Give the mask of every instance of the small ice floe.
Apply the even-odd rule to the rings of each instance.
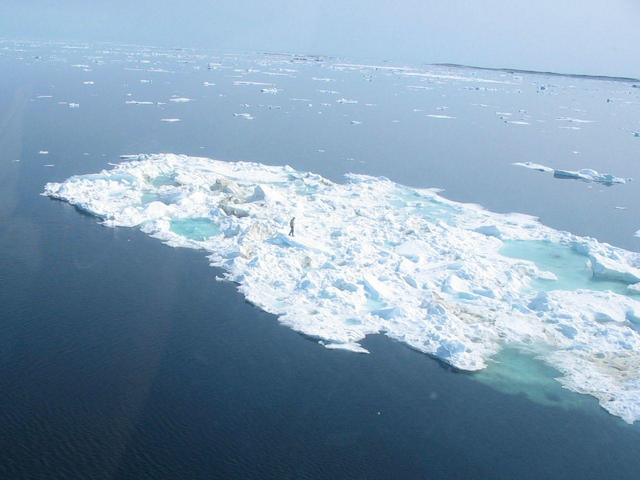
[[[331,82],[335,81],[334,79],[330,78],[324,78],[316,77],[312,77],[313,82],[314,81]]]
[[[125,101],[125,104],[134,105],[154,105],[154,102],[148,101],[126,100],[128,101]]]
[[[270,94],[277,94],[280,90],[277,88],[273,87],[269,87],[267,88],[263,88],[261,89],[261,93]]]
[[[74,109],[76,109],[80,107],[79,103],[74,103],[70,102],[72,103],[68,103],[68,107]]]
[[[334,95],[338,95],[340,92],[333,90],[321,89],[316,90],[320,93]]]
[[[509,120],[504,123],[515,125],[525,126],[526,125],[530,125],[530,123],[525,121],[519,120]]]
[[[119,158],[123,160],[134,160],[139,158],[141,156],[138,154],[124,154],[119,156]]]
[[[94,81],[83,81],[83,84],[86,85],[94,85]]]
[[[146,71],[152,73],[175,73],[168,70],[159,68],[151,68],[146,70]]]
[[[431,118],[438,119],[455,119],[456,117],[448,115],[440,114],[427,114],[426,116]]]
[[[554,177],[564,179],[576,179],[591,182],[600,183],[605,185],[624,184],[633,179],[630,178],[622,178],[606,173],[599,173],[598,171],[591,169],[582,169],[577,171],[554,169]]]
[[[43,155],[48,155],[49,153],[49,151],[45,150],[40,150],[38,153],[38,154]]]
[[[243,118],[247,120],[252,120],[255,118],[249,113],[233,113],[234,117],[238,117]]]
[[[336,100],[336,103],[343,104],[356,104],[359,102],[356,100],[343,98],[339,98],[341,99]]]
[[[193,101],[191,98],[183,97],[173,97],[168,100],[175,103],[187,103]]]
[[[38,99],[44,99],[53,98],[53,96],[51,95],[39,95],[35,97]]]
[[[181,122],[181,119],[177,118],[162,118],[161,120],[162,122],[171,123]]]
[[[513,165],[543,172],[552,172],[555,170],[552,168],[544,165],[531,162],[515,162],[517,163],[513,163]]]
[[[569,117],[560,117],[562,118],[557,118],[556,121],[560,121],[565,122],[583,124],[594,123],[594,121],[592,120],[587,120]]]
[[[575,171],[569,170],[555,169],[543,165],[530,162],[515,162],[513,165],[522,167],[547,173],[553,173],[554,178],[563,179],[573,179],[588,182],[599,183],[603,185],[610,186],[616,184],[624,184],[633,180],[630,178],[625,178],[617,177],[611,174],[605,173],[601,173],[592,169],[582,169]]]
[[[615,206],[614,208],[618,210],[627,210],[628,207],[622,206]]]
[[[205,81],[204,83],[203,81],[203,86],[208,87],[217,85],[215,83],[211,82],[209,82]]]
[[[144,84],[148,84],[151,83],[151,80],[146,79],[142,79],[141,78],[140,83]]]
[[[233,84],[235,86],[258,86],[273,87],[274,85],[273,83],[265,82],[245,81],[234,81]]]
[[[362,121],[352,120],[349,122],[353,125],[359,125],[363,123],[361,122]]]
[[[43,164],[44,167],[50,167],[48,168],[55,167],[55,164]]]

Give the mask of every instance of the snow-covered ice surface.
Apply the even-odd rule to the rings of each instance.
[[[505,349],[525,349],[561,373],[557,381],[571,390],[596,397],[605,409],[631,423],[640,417],[640,267],[640,255],[591,239],[552,229],[525,215],[492,213],[477,206],[449,201],[433,190],[408,188],[381,177],[348,174],[345,184],[334,183],[318,175],[283,167],[241,162],[234,163],[170,154],[127,156],[128,161],[97,174],[74,176],[63,182],[46,184],[44,194],[67,202],[100,218],[106,226],[136,227],[172,246],[205,249],[213,266],[221,267],[251,303],[278,316],[282,323],[321,342],[325,347],[367,352],[359,343],[366,335],[381,333],[463,370],[476,371]],[[288,221],[296,216],[296,237],[288,237]]]

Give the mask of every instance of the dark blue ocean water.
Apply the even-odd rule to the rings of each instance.
[[[412,478],[437,479],[636,479],[640,477],[640,430],[600,410],[595,400],[563,390],[555,383],[522,387],[458,372],[386,338],[374,336],[364,342],[370,356],[328,350],[278,324],[277,319],[247,304],[232,284],[217,281],[202,252],[169,248],[133,229],[109,229],[69,205],[40,196],[44,183],[106,168],[122,154],[168,152],[290,165],[338,180],[348,171],[385,176],[408,185],[442,187],[449,198],[478,203],[494,211],[516,211],[540,216],[544,223],[634,250],[640,248],[640,193],[635,183],[608,187],[558,179],[509,165],[517,161],[533,161],[560,168],[592,168],[640,180],[640,103],[640,91],[628,83],[532,76],[520,80],[509,74],[447,69],[444,73],[512,82],[502,84],[402,76],[369,69],[328,69],[325,62],[287,57],[227,56],[127,47],[95,46],[85,49],[4,42],[0,50],[0,479]],[[260,93],[261,85],[235,85],[234,81],[274,82],[283,90],[276,95]],[[563,117],[594,120],[569,131]],[[531,362],[511,352],[505,352],[512,365]],[[192,98],[187,104],[168,101],[173,95]],[[125,104],[127,100],[164,102],[152,105]],[[549,367],[539,367],[544,379],[555,374]],[[357,104],[336,104],[338,98],[357,99]],[[249,111],[254,121],[233,116]],[[161,118],[181,118],[179,123],[162,123]],[[505,117],[530,125],[505,124]],[[455,116],[442,120],[426,114]],[[79,103],[78,109],[57,102]]]

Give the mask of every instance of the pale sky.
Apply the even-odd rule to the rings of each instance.
[[[640,77],[640,0],[369,0],[0,0],[0,36],[7,38],[88,41],[108,41],[154,45],[203,47],[216,51],[283,51],[326,54],[360,59],[418,63],[448,62],[485,66],[545,70],[561,72]]]

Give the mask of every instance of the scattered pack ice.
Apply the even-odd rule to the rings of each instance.
[[[600,183],[609,186],[616,184],[624,184],[633,179],[629,178],[622,178],[606,173],[601,173],[592,169],[581,169],[576,171],[568,170],[556,169],[532,162],[517,162],[512,165],[520,166],[526,168],[543,172],[552,172],[555,178],[566,179],[574,179],[589,182]]]
[[[74,176],[61,183],[48,183],[43,194],[65,201],[100,218],[105,226],[136,227],[172,246],[204,249],[212,265],[221,267],[251,303],[278,316],[281,323],[320,341],[327,347],[367,352],[359,343],[366,335],[381,333],[466,371],[482,370],[492,356],[505,347],[526,348],[562,373],[558,380],[569,389],[596,397],[605,409],[631,423],[640,418],[640,255],[587,238],[548,228],[529,216],[517,214],[495,214],[476,206],[449,201],[433,190],[408,188],[384,178],[348,174],[345,184],[333,183],[316,174],[296,171],[292,168],[240,162],[235,163],[169,154],[143,155],[97,174]],[[296,216],[296,237],[287,236],[290,218]]]

